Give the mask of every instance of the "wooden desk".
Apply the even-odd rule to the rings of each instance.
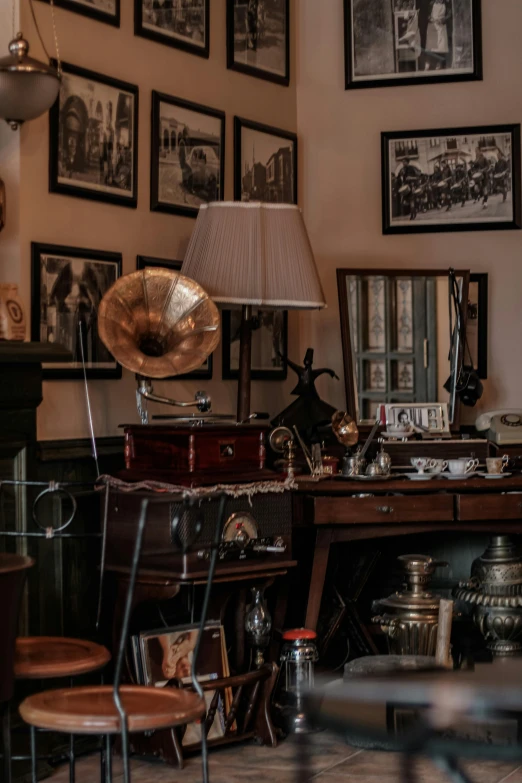
[[[429,532],[460,531],[491,533],[522,533],[522,494],[504,494],[509,493],[522,493],[522,475],[517,475],[497,480],[474,478],[459,480],[436,478],[423,481],[413,481],[403,478],[367,482],[340,478],[332,478],[317,482],[299,482],[299,489],[294,498],[294,525],[317,526],[311,579],[306,614],[306,627],[316,630],[331,546],[340,542]],[[357,497],[362,494],[372,496]]]

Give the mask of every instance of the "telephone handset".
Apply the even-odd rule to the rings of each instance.
[[[505,445],[522,443],[522,409],[505,409],[482,414],[476,420],[475,427],[478,432],[488,430],[487,437],[498,445]]]

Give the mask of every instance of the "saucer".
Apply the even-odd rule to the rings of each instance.
[[[381,434],[383,437],[391,439],[396,439],[409,438],[415,435],[415,431],[407,431],[394,433],[386,431],[383,431]]]
[[[427,480],[431,479],[440,474],[435,473],[420,473],[417,472],[413,473],[408,473],[402,474],[409,479],[414,481]]]
[[[451,480],[463,480],[471,478],[480,475],[476,472],[472,472],[460,474],[455,474],[448,472],[442,472],[438,475]]]
[[[506,472],[498,474],[492,474],[480,472],[482,473],[477,474],[483,478],[490,479],[499,479],[508,477],[512,475],[512,473],[508,472]]]

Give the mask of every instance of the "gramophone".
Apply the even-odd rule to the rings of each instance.
[[[101,300],[98,317],[98,327],[100,338],[119,363],[137,376],[137,405],[142,424],[124,424],[126,478],[130,480],[154,479],[179,483],[201,484],[219,481],[259,479],[264,472],[266,426],[247,422],[236,423],[234,417],[211,414],[211,399],[205,391],[198,391],[192,401],[182,401],[155,395],[151,379],[169,378],[197,369],[216,348],[220,338],[220,319],[217,307],[200,285],[176,271],[160,268],[147,268],[119,278]],[[194,416],[168,417],[160,423],[149,423],[148,401],[199,410]]]

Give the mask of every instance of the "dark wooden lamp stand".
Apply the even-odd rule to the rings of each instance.
[[[248,421],[250,414],[251,382],[251,364],[252,342],[252,305],[242,305],[242,317],[240,331],[240,345],[239,368],[238,392],[237,415],[237,422],[239,423]]]

